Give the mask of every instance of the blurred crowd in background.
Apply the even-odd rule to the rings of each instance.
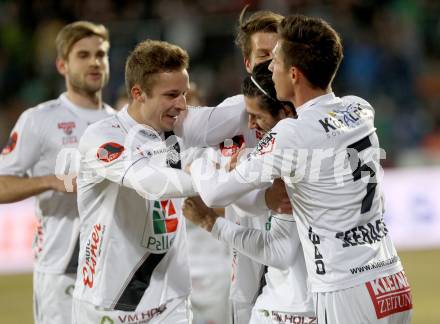
[[[296,13],[323,17],[342,35],[345,56],[333,88],[338,96],[350,94],[358,95],[370,101],[376,110],[376,124],[382,147],[386,152],[386,159],[382,161],[385,167],[440,164],[440,0],[269,0],[253,1],[231,0],[166,0],[161,1],[107,0],[32,0],[0,0],[0,148],[6,143],[11,129],[22,111],[41,102],[58,97],[64,88],[64,79],[58,75],[55,66],[55,36],[64,24],[77,20],[87,20],[102,23],[109,29],[111,41],[110,60],[111,70],[110,81],[104,92],[104,101],[116,107],[125,96],[124,79],[125,58],[138,42],[148,38],[165,40],[180,45],[188,51],[191,57],[190,76],[206,105],[216,105],[225,98],[240,92],[240,84],[245,72],[241,54],[234,44],[234,36],[240,11],[246,4],[250,4],[250,11],[266,9],[285,15]]]

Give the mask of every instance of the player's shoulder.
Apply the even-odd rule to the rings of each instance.
[[[119,121],[116,117],[116,115],[112,115],[96,122],[88,126],[81,138],[80,143],[80,147],[83,148],[94,146],[100,143],[113,141],[120,142],[124,140],[124,135]]]
[[[274,126],[273,130],[276,132],[290,132],[288,133],[294,132],[296,128],[297,128],[299,123],[301,123],[301,119],[289,118],[285,118],[281,120]]]
[[[240,94],[226,98],[219,104],[217,105],[218,107],[227,106],[233,105],[244,104],[244,95]]]
[[[22,114],[22,116],[24,116],[28,118],[48,118],[48,116],[53,116],[53,112],[61,106],[61,103],[59,99],[55,99],[47,101],[46,101],[25,110]]]
[[[356,105],[367,108],[372,108],[371,104],[366,100],[358,96],[352,95],[349,95],[341,97],[342,102],[345,106]]]

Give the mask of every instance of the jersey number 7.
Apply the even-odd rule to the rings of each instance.
[[[362,200],[361,209],[361,214],[365,213],[370,211],[374,197],[377,184],[376,180],[376,176],[375,167],[373,162],[369,162],[365,163],[359,158],[359,153],[364,150],[372,146],[371,142],[368,136],[349,146],[348,147],[348,154],[353,171],[352,173],[353,181],[357,181],[369,174],[369,181],[368,181],[366,194]]]

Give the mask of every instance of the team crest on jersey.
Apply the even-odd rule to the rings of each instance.
[[[104,144],[99,147],[97,153],[97,157],[100,161],[107,162],[107,163],[112,161],[116,159],[122,154],[125,149],[124,146],[114,142],[109,142]]]
[[[61,122],[59,123],[58,124],[58,128],[63,130],[66,135],[71,135],[73,131],[73,127],[74,129],[76,126],[75,122]]]
[[[231,139],[227,139],[222,143],[219,145],[221,153],[223,156],[227,157],[231,156],[238,151],[244,142],[244,138],[243,135],[240,135],[236,136]]]
[[[18,138],[18,134],[17,132],[13,132],[8,140],[7,144],[6,145],[1,152],[2,155],[5,155],[10,153],[15,149],[17,142]]]
[[[255,151],[255,155],[263,155],[272,152],[273,149],[275,144],[275,135],[278,133],[272,132],[268,132],[258,143]]]
[[[143,246],[154,251],[166,251],[172,246],[178,226],[179,220],[172,200],[164,200],[160,201],[151,202],[150,208],[151,222],[147,222],[143,237]]]

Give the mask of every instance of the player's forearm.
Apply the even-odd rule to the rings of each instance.
[[[192,183],[191,177],[183,171],[169,168],[157,167],[145,168],[141,172],[134,170],[129,170],[123,180],[122,184],[135,190],[140,194],[147,199],[163,199],[180,198],[198,195]]]
[[[264,232],[260,230],[244,227],[224,219],[218,219],[215,224],[212,230],[212,234],[218,239],[229,244],[238,251],[243,254],[260,263],[283,270],[291,266],[296,256],[296,251],[298,247],[291,243],[289,239],[285,237],[277,236],[276,233]]]
[[[268,213],[269,209],[266,204],[265,197],[265,189],[258,189],[244,195],[238,199],[234,203],[234,208],[238,216],[243,217],[258,217],[262,215],[262,213]]]
[[[9,203],[16,202],[52,189],[52,185],[51,176],[45,176],[37,177],[25,178],[14,176],[0,176],[0,203]]]
[[[191,174],[193,178],[193,182],[205,204],[209,207],[224,207],[232,203],[245,194],[249,193],[255,189],[250,184],[238,181],[238,180],[233,173],[219,173],[210,161],[202,159],[196,159],[191,165]]]

